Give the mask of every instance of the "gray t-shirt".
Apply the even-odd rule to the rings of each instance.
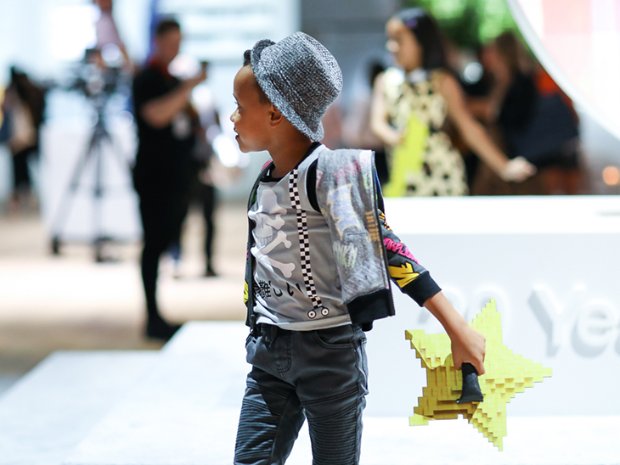
[[[256,200],[249,210],[248,216],[256,225],[252,232],[254,243],[251,252],[255,260],[254,275],[254,311],[258,316],[257,323],[274,324],[284,329],[295,330],[312,330],[338,326],[351,323],[350,317],[342,298],[340,282],[328,226],[323,216],[312,207],[308,198],[307,183],[308,169],[317,158],[324,146],[319,146],[299,164],[296,170],[277,180],[268,178],[261,180],[256,193]]]

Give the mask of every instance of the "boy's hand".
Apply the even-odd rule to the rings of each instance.
[[[473,329],[468,325],[464,325],[460,331],[452,335],[451,340],[451,349],[455,368],[460,369],[462,364],[466,362],[470,363],[474,366],[479,376],[485,373],[484,365],[485,349],[485,337]]]
[[[443,326],[451,340],[451,349],[455,368],[459,370],[464,362],[468,362],[472,364],[480,376],[484,374],[485,340],[484,336],[479,333],[469,326],[463,317],[452,305],[446,298],[443,292],[439,292],[427,300],[424,305],[438,320]]]

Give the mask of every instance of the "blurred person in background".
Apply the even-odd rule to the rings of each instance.
[[[145,330],[146,337],[168,340],[179,327],[169,323],[162,317],[157,301],[157,282],[160,257],[180,234],[180,229],[188,208],[192,173],[192,156],[200,123],[198,115],[190,102],[193,89],[207,78],[204,68],[196,77],[181,80],[169,74],[169,66],[180,50],[182,36],[179,22],[167,17],[158,23],[155,30],[154,50],[146,66],[135,75],[132,89],[134,109],[138,134],[138,147],[133,174],[135,187],[138,195],[143,231],[143,248],[141,258],[141,271],[146,303],[147,318]]]
[[[122,61],[123,68],[129,72],[135,71],[134,64],[129,55],[117,27],[113,14],[113,0],[93,0],[99,11],[98,17],[95,22],[96,44],[96,48],[104,53],[119,54]]]
[[[551,105],[556,107],[563,114],[562,118],[568,126],[567,138],[558,145],[552,152],[552,162],[547,164],[542,171],[547,194],[582,194],[587,191],[586,168],[579,133],[579,117],[570,98],[557,84],[540,64],[535,62],[535,79],[536,87],[541,98],[554,101]]]
[[[190,207],[196,207],[200,210],[203,221],[204,233],[203,249],[204,257],[204,277],[214,277],[218,276],[214,266],[214,255],[213,246],[216,232],[215,215],[219,199],[218,198],[217,186],[227,181],[218,178],[222,175],[217,153],[214,146],[216,139],[222,135],[219,113],[217,109],[214,96],[208,86],[202,85],[195,92],[193,103],[201,123],[197,128],[196,143],[192,153],[193,168],[190,191]],[[178,230],[179,235],[175,239],[168,250],[172,264],[172,272],[174,277],[178,279],[182,277],[181,268],[182,254],[182,230]],[[201,65],[208,79],[208,63],[204,60]]]
[[[459,60],[452,68],[461,70],[457,77],[463,90],[467,106],[470,112],[483,126],[487,131],[492,140],[497,143],[498,139],[493,127],[489,125],[485,118],[481,117],[479,113],[479,106],[478,102],[483,102],[485,98],[489,95],[491,84],[491,77],[489,72],[481,65],[482,61],[481,55],[485,47],[481,44],[477,45],[474,50],[474,58],[470,61],[464,67],[461,61],[463,52],[456,48],[452,41],[453,56],[457,55]],[[475,195],[475,183],[477,176],[479,166],[483,164],[471,149],[464,143],[459,135],[452,132],[451,135],[453,143],[461,153],[464,159],[467,178],[468,187],[470,194]],[[470,74],[466,77],[468,66]],[[486,102],[482,105],[486,106]]]
[[[508,153],[522,155],[538,168],[537,176],[520,186],[507,186],[500,182],[495,175],[482,168],[475,189],[476,193],[497,195],[502,194],[575,194],[581,191],[583,180],[579,138],[579,121],[571,102],[541,66],[530,57],[521,42],[514,33],[508,31],[501,34],[485,47],[481,57],[483,66],[491,77],[490,91],[486,97],[472,102],[472,106],[480,117],[490,125],[496,127],[499,141]]]
[[[324,115],[322,120],[324,127],[325,136],[321,142],[330,148],[334,149],[343,147],[343,115],[342,102],[340,98],[339,97],[327,110]]]
[[[403,196],[407,195],[428,196],[466,195],[468,191],[463,158],[451,141],[446,131],[448,123],[453,125],[464,141],[486,164],[506,182],[520,182],[531,176],[536,169],[521,156],[510,160],[492,141],[484,129],[469,113],[459,83],[447,69],[442,36],[434,19],[422,8],[411,8],[401,11],[387,21],[387,49],[392,53],[398,68],[390,68],[378,76],[374,88],[371,118],[371,126],[376,135],[391,149],[390,180],[384,189],[385,196]]]
[[[195,152],[197,164],[197,199],[204,223],[204,239],[203,243],[204,263],[203,277],[218,277],[214,264],[214,251],[213,246],[216,235],[216,228],[215,215],[219,201],[217,187],[219,182],[217,167],[220,163],[214,145],[216,138],[222,135],[219,113],[216,104],[215,97],[208,87],[204,87],[201,93],[202,99],[196,103],[202,129],[197,148]],[[208,63],[204,62],[203,66],[208,77]]]
[[[343,142],[346,147],[355,148],[371,149],[374,153],[376,171],[381,185],[385,185],[389,177],[389,171],[387,161],[387,156],[384,144],[373,132],[370,127],[371,101],[371,95],[367,95],[363,95],[352,103],[351,107],[348,111],[343,126]],[[367,74],[367,84],[371,94],[374,83],[378,75],[385,71],[386,67],[380,60],[373,60],[367,64],[366,76]]]
[[[33,190],[33,185],[31,173],[31,162],[35,160],[39,154],[40,130],[44,120],[45,108],[45,88],[34,83],[27,74],[13,65],[10,69],[10,80],[5,92],[2,105],[4,141],[8,145],[13,177],[12,190],[9,202],[9,211],[14,212],[23,207],[31,208],[36,206],[36,200]]]

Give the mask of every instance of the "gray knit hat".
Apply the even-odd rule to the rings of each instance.
[[[261,40],[251,49],[251,66],[259,86],[274,106],[279,109],[289,122],[313,141],[320,141],[324,135],[321,119],[327,108],[336,98],[342,89],[342,74],[338,63],[328,50],[314,38],[302,32],[297,32],[276,43],[269,40]]]

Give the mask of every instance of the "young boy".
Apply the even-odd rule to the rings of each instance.
[[[469,327],[440,291],[439,287],[385,223],[370,151],[330,150],[318,142],[323,138],[321,117],[342,89],[342,75],[336,60],[322,44],[300,31],[276,43],[264,39],[245,52],[244,64],[234,78],[234,96],[238,107],[231,116],[240,149],[245,152],[268,150],[272,160],[262,171],[250,195],[248,216],[250,225],[246,275],[247,322],[251,331],[246,341],[247,361],[252,365],[242,405],[235,449],[235,464],[284,464],[303,423],[308,418],[314,464],[346,465],[359,463],[363,411],[367,392],[367,373],[364,331],[370,329],[374,320],[394,314],[388,269],[401,270],[397,284],[419,304],[424,306],[439,320],[451,338],[455,367],[470,361],[481,375],[484,371],[484,338]]]

